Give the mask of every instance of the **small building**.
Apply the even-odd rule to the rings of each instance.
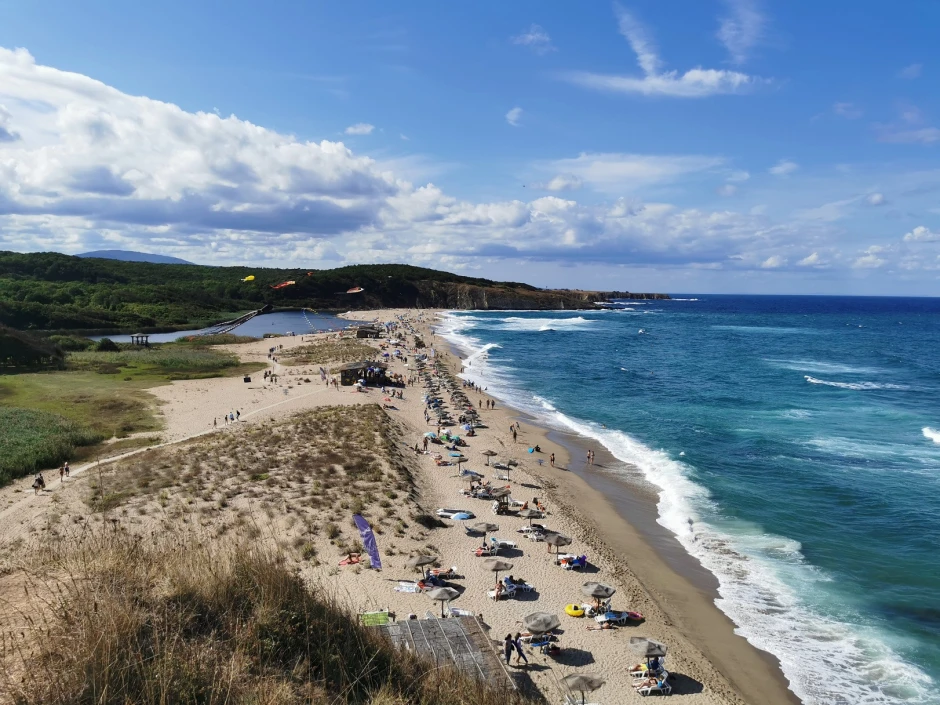
[[[130,339],[132,344],[144,347],[149,347],[149,334],[138,333],[130,335]]]
[[[343,386],[349,386],[353,385],[360,379],[365,379],[367,385],[380,385],[386,383],[386,375],[387,365],[379,362],[362,361],[345,364],[337,368],[340,374],[340,381]]]
[[[383,333],[380,329],[372,327],[364,326],[356,329],[356,337],[360,339],[379,339]]]

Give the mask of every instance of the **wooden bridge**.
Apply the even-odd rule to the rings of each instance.
[[[198,334],[201,335],[216,335],[228,333],[249,320],[257,316],[270,312],[273,308],[269,303],[260,309],[245,314],[235,319],[217,324]]]

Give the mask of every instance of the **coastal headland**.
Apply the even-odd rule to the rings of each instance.
[[[190,543],[271,546],[305,581],[357,613],[386,609],[400,620],[441,607],[410,587],[416,574],[405,565],[410,558],[427,554],[444,570],[454,565],[459,596],[451,606],[477,614],[497,649],[506,634],[522,631],[521,618],[538,610],[560,615],[562,652],[555,658],[527,649],[529,664],[508,669],[520,690],[540,693],[549,703],[562,701],[561,677],[578,672],[600,673],[607,682],[590,696],[593,703],[638,701],[628,670],[637,659],[628,646],[630,636],[647,636],[668,645],[667,666],[672,675],[673,698],[690,703],[796,703],[774,663],[735,634],[733,626],[714,604],[709,586],[677,571],[648,532],[624,518],[607,496],[583,478],[584,440],[540,427],[533,419],[480,392],[464,388],[483,424],[461,449],[468,466],[494,485],[507,485],[515,499],[546,504],[545,525],[574,539],[567,551],[588,556],[586,571],[566,570],[556,564],[546,543],[530,541],[519,531],[529,522],[511,515],[493,515],[489,503],[460,494],[468,485],[444,451],[440,460],[421,451],[425,434],[438,429],[425,420],[424,387],[414,365],[413,334],[404,335],[403,359],[391,356],[388,371],[418,380],[395,399],[372,387],[363,392],[321,381],[320,366],[334,377],[335,362],[316,362],[318,351],[335,350],[336,334],[325,333],[219,346],[255,370],[250,376],[179,380],[148,389],[160,408],[159,443],[100,463],[76,463],[66,479],[49,478],[45,491],[35,494],[27,478],[0,489],[0,602],[17,608],[0,612],[4,632],[30,623],[21,617],[43,613],[47,595],[32,603],[22,597],[25,575],[56,574],[44,561],[44,544],[76,541],[88,533],[112,531],[150,541],[157,535]],[[462,521],[432,518],[436,509],[457,507],[500,526],[492,534],[517,544],[503,554],[512,574],[536,589],[509,599],[491,600],[494,578],[473,551],[482,537],[466,535]],[[457,378],[461,359],[433,332],[438,312],[410,309],[352,312],[345,316],[356,321],[396,321],[413,329],[441,364],[434,379]],[[609,630],[593,630],[594,620],[565,615],[565,605],[583,602],[579,587],[588,579],[614,586],[613,608],[643,613],[643,620]],[[367,517],[376,532],[384,570],[376,571],[344,559],[363,550],[350,520],[355,512]],[[517,461],[506,481],[489,465],[483,450],[493,450],[493,461]],[[616,461],[595,446],[599,468]],[[356,345],[371,345],[378,359],[381,341],[357,341]]]

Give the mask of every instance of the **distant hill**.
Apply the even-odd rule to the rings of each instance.
[[[615,298],[669,298],[658,294],[541,289],[522,283],[500,282],[401,264],[359,265],[323,270],[204,266],[196,264],[161,264],[76,257],[53,253],[24,254],[0,251],[0,323],[17,329],[111,331],[183,330],[233,318],[239,313],[270,306],[276,308],[336,310],[398,308],[490,309],[501,310],[540,309],[596,309],[595,302]]]
[[[107,259],[132,262],[142,262],[162,264],[185,264],[189,265],[194,263],[178,258],[169,256],[132,251],[120,250],[99,250],[79,254],[75,256],[83,258],[94,258]]]

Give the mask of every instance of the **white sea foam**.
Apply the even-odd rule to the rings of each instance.
[[[679,301],[696,302],[700,300],[697,298],[671,298],[667,300],[675,301]]]
[[[546,331],[580,329],[589,326],[593,321],[580,316],[571,318],[534,318],[510,317],[499,319],[502,323],[501,329],[515,331],[537,331],[542,332]]]
[[[785,359],[767,358],[763,360],[774,367],[797,371],[836,374],[878,374],[884,371],[876,367],[858,366],[823,361],[800,359]]]
[[[755,326],[731,325],[714,325],[710,327],[714,330],[724,330],[747,333],[768,333],[791,334],[802,334],[815,335],[820,333],[821,331],[815,329],[795,327]]]
[[[885,636],[872,627],[845,623],[812,608],[814,598],[825,601],[824,587],[830,578],[804,560],[799,542],[766,533],[757,525],[722,518],[707,490],[692,479],[693,468],[662,450],[651,449],[622,431],[606,429],[595,423],[578,420],[561,413],[551,401],[523,391],[507,371],[488,364],[485,353],[461,376],[489,386],[489,392],[516,407],[541,416],[550,424],[573,431],[602,444],[618,459],[639,469],[647,481],[659,489],[658,522],[675,534],[682,545],[719,579],[719,596],[715,603],[731,618],[747,641],[777,657],[794,693],[807,705],[841,705],[901,703],[908,705],[926,705],[933,702],[933,684],[929,676],[907,663],[900,669],[900,659],[887,644]],[[460,347],[471,342],[471,354],[487,346],[465,334],[466,326],[455,333],[440,332]]]
[[[887,383],[863,382],[843,382],[823,380],[805,374],[804,379],[811,384],[815,384],[829,386],[842,389],[863,391],[872,390],[907,390],[911,388],[907,386]]]
[[[940,444],[940,431],[937,430],[930,427],[924,427],[922,430],[923,435],[934,442]]]

